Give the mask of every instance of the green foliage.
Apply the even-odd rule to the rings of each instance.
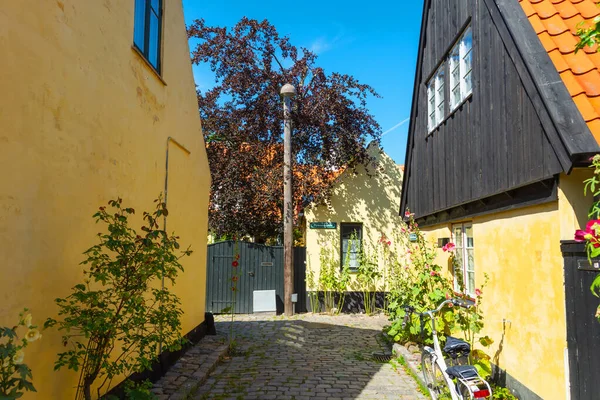
[[[308,295],[311,309],[312,312],[320,312],[320,303],[318,297],[318,290],[316,281],[315,272],[311,269],[307,269],[306,273],[307,295]]]
[[[365,309],[365,313],[368,315],[375,313],[375,299],[377,288],[377,282],[381,277],[378,266],[378,259],[376,251],[368,246],[361,246],[359,256],[359,264],[356,273],[356,281],[355,288],[363,293],[363,301]],[[357,240],[354,233],[349,240]],[[345,264],[349,263],[348,257]]]
[[[392,323],[388,330],[387,334],[398,342],[405,342],[410,341],[420,343],[432,344],[431,333],[431,324],[425,324],[423,338],[420,334],[420,320],[416,314],[436,308],[443,301],[453,293],[451,282],[443,276],[441,266],[435,264],[436,250],[426,239],[411,216],[407,226],[401,228],[404,234],[403,238],[399,238],[407,249],[408,257],[404,265],[397,269],[398,274],[390,276],[388,299],[388,312]],[[436,327],[442,339],[444,333],[448,334],[453,320],[453,314],[451,310],[438,314],[436,321]],[[412,306],[415,310],[405,328],[401,328],[405,313],[404,306]],[[410,233],[416,234],[417,242],[409,242],[408,237]]]
[[[127,381],[125,387],[125,391],[126,399],[131,400],[154,400],[158,398],[151,392],[153,384],[148,380],[139,383],[135,383],[131,381]]]
[[[323,292],[324,298],[323,305],[325,309],[324,311],[330,313],[339,314],[344,304],[344,299],[350,278],[350,271],[347,261],[341,268],[335,253],[330,246],[321,246],[320,255],[320,264],[319,277],[317,283],[317,287],[318,291]]]
[[[62,339],[65,351],[58,354],[55,369],[67,368],[79,372],[79,382],[76,397],[92,398],[91,387],[98,379],[103,379],[97,390],[99,398],[108,388],[113,378],[148,369],[161,350],[176,350],[181,348],[182,342],[180,317],[182,313],[179,298],[164,285],[165,281],[174,284],[179,272],[184,271],[179,259],[191,255],[191,250],[178,251],[180,245],[177,237],[159,229],[159,218],[169,215],[165,205],[160,197],[155,202],[157,207],[153,213],[144,212],[140,235],[130,225],[130,220],[135,213],[134,209],[123,207],[121,199],[109,201],[108,207],[101,207],[93,216],[96,222],[104,225],[106,230],[98,234],[98,243],[84,252],[84,282],[73,286],[71,295],[54,300],[59,308],[59,320],[50,319],[46,321],[45,327],[57,326],[64,333]]]
[[[579,36],[579,41],[575,47],[575,52],[580,50],[587,46],[591,48],[598,44],[599,42],[598,36],[600,35],[600,16],[598,16],[593,19],[591,26],[586,26],[585,22],[578,23],[576,35]]]
[[[32,319],[31,314],[28,314],[28,309],[24,309],[19,315],[19,321],[17,325],[11,328],[7,327],[0,327],[0,400],[11,400],[21,398],[25,391],[37,392],[36,391],[31,381],[32,377],[32,373],[29,367],[23,362],[25,355],[24,350],[30,343],[42,338],[36,325],[32,325]],[[21,339],[18,332],[19,328],[26,328],[27,331]]]
[[[507,388],[497,386],[493,386],[493,399],[496,400],[518,400],[518,398],[512,394],[510,390]]]
[[[594,200],[588,213],[589,220],[584,230],[577,230],[575,233],[575,241],[584,242],[586,246],[586,250],[589,262],[592,263],[592,258],[600,257],[600,190],[599,186],[600,180],[600,155],[596,155],[590,159],[591,163],[590,167],[594,170],[592,177],[584,181],[584,195],[587,195],[589,191],[593,196]],[[600,297],[600,276],[596,276],[590,288],[591,291],[595,296]],[[596,318],[600,319],[600,305],[596,313]]]

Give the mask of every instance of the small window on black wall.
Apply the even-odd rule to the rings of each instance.
[[[347,265],[351,271],[355,271],[359,268],[360,254],[362,243],[362,224],[358,223],[341,223],[341,267]]]
[[[134,42],[134,44],[152,66],[160,73],[161,69],[160,55],[161,49],[162,8],[162,0],[135,0]]]

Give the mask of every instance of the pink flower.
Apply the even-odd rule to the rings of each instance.
[[[479,297],[482,295],[482,291],[478,288],[476,288],[475,291],[476,296]]]
[[[435,276],[439,274],[435,271],[431,271],[430,275],[433,276]]]
[[[405,211],[405,217],[408,218],[412,215],[411,214],[410,211],[406,210],[408,211]]]
[[[389,247],[391,245],[391,241],[388,241],[387,244]]]
[[[445,298],[446,296],[446,300],[449,300],[451,297],[449,293],[446,293]]]
[[[600,233],[600,220],[590,220],[586,225],[585,230],[576,230],[574,239],[578,242],[584,242],[588,241],[597,243],[599,239]]]
[[[455,247],[456,247],[454,243],[450,242],[449,242],[441,248],[445,252],[450,252],[454,251]]]
[[[233,261],[232,263],[232,267],[238,267],[239,264],[238,261]]]

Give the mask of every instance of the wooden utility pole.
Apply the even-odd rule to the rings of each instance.
[[[286,316],[293,316],[293,311],[292,294],[294,290],[293,281],[293,218],[292,195],[292,156],[291,145],[292,131],[291,108],[291,100],[296,94],[296,89],[291,84],[286,84],[282,88],[280,92],[283,98],[284,118],[284,209],[283,213],[284,237],[284,311]]]

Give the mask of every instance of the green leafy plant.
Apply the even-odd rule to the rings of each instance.
[[[182,313],[178,297],[165,285],[165,281],[174,284],[179,272],[183,271],[180,259],[191,254],[191,249],[180,251],[179,237],[169,234],[159,228],[158,220],[169,214],[160,196],[155,202],[157,207],[153,213],[144,212],[140,235],[129,225],[135,213],[135,209],[123,207],[121,199],[108,201],[108,207],[101,207],[93,216],[96,222],[105,226],[106,230],[98,234],[98,243],[84,252],[84,282],[74,286],[70,295],[54,300],[59,308],[59,320],[48,318],[45,327],[57,326],[59,330],[64,332],[62,339],[65,351],[58,354],[55,369],[67,368],[80,372],[76,398],[92,399],[91,387],[101,378],[96,390],[98,398],[108,390],[113,378],[148,369],[161,350],[179,350],[182,344],[180,317]]]
[[[577,30],[576,35],[579,36],[579,41],[574,48],[576,53],[580,50],[587,46],[591,48],[600,42],[598,40],[600,33],[600,16],[598,16],[593,19],[591,26],[586,26],[586,23],[582,21],[577,26]]]
[[[518,398],[512,394],[510,390],[507,388],[498,386],[494,386],[492,391],[493,393],[493,399],[496,400],[518,400]]]
[[[32,342],[36,341],[42,337],[36,325],[32,325],[32,316],[28,313],[28,309],[24,309],[19,315],[19,321],[17,325],[11,328],[7,327],[0,327],[0,400],[9,400],[21,398],[25,391],[37,392],[31,381],[32,377],[32,373],[30,369],[24,362],[25,353],[24,349]],[[18,332],[22,328],[27,329],[23,337],[19,338]]]
[[[587,256],[590,263],[592,258],[600,257],[600,165],[600,155],[596,155],[590,159],[591,163],[590,167],[594,170],[593,176],[584,181],[584,195],[592,193],[594,200],[588,213],[589,220],[586,225],[585,229],[581,230],[576,230],[574,240],[585,243]],[[600,275],[594,279],[591,287],[591,291],[595,296],[600,297]],[[600,321],[600,305],[596,311],[596,316]]]
[[[361,246],[359,254],[359,263],[356,278],[356,288],[363,293],[363,303],[365,310],[365,314],[369,315],[375,313],[375,306],[377,283],[381,276],[379,271],[377,253],[367,246]]]
[[[321,246],[320,253],[320,265],[318,283],[317,287],[319,291],[323,293],[323,306],[325,311],[329,313],[339,314],[344,304],[345,294],[347,290],[350,279],[350,272],[348,262],[345,262],[341,268],[338,260],[330,246]]]
[[[318,313],[321,307],[318,296],[318,289],[316,284],[315,273],[312,269],[307,269],[306,273],[306,277],[307,293],[309,300],[310,308],[313,313]]]
[[[431,344],[431,324],[424,324],[424,335],[421,336],[421,323],[419,318],[416,314],[436,308],[442,301],[451,296],[453,292],[452,284],[442,273],[442,267],[435,264],[436,250],[432,244],[428,242],[420,230],[412,215],[407,213],[409,220],[406,226],[400,227],[403,235],[400,239],[406,249],[407,256],[405,260],[399,260],[405,264],[398,268],[398,273],[390,279],[390,288],[388,294],[388,313],[392,322],[386,333],[397,342],[413,342]],[[436,327],[442,339],[452,325],[454,316],[453,311],[449,310],[439,314],[436,320]],[[406,306],[411,306],[416,311],[411,316],[406,326],[402,327]],[[412,233],[417,239],[412,242],[408,239]]]

